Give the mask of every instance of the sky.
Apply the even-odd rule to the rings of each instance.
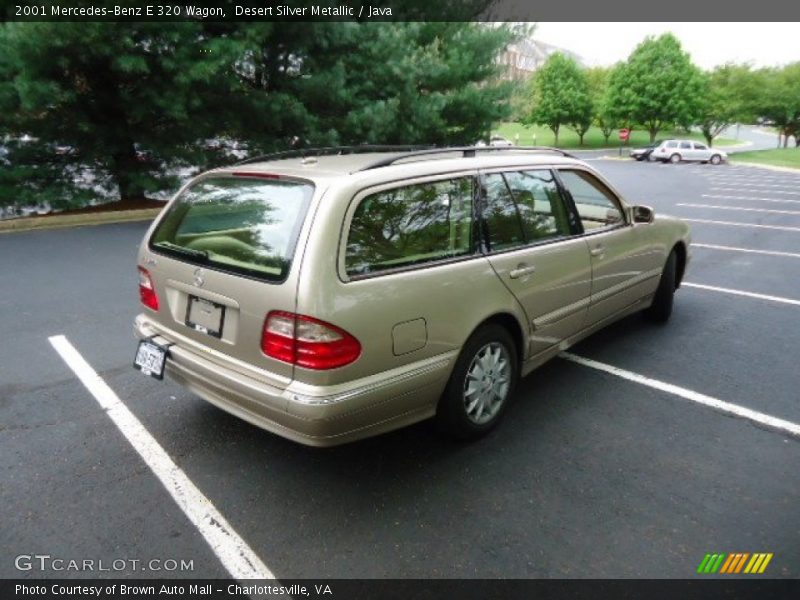
[[[755,67],[778,66],[800,61],[800,46],[797,23],[664,23],[572,23],[538,22],[533,38],[574,52],[579,55],[588,66],[609,66],[620,60],[625,60],[637,45],[648,35],[658,35],[670,31],[679,39],[684,50],[688,52],[696,65],[706,70],[727,62],[745,63],[750,61]]]

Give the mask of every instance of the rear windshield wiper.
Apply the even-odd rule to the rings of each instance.
[[[194,249],[178,245],[167,241],[164,241],[153,244],[156,247],[190,256],[194,258],[202,258],[200,259],[208,260],[209,255],[207,251],[203,250]]]

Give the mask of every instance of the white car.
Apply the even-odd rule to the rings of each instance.
[[[515,145],[511,141],[501,136],[497,135],[493,135],[490,139],[489,145],[497,147],[509,147]]]
[[[696,141],[671,139],[664,141],[652,151],[651,159],[676,164],[683,161],[695,161],[717,165],[729,158],[724,151],[714,148],[710,148],[706,144]]]
[[[480,140],[474,144],[477,147],[483,147],[487,146],[498,147],[511,147],[515,145],[509,140],[501,136],[497,135],[491,135],[488,145],[484,140]]]

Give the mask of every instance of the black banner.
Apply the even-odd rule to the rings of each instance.
[[[58,580],[1,580],[0,597],[6,600],[28,599],[57,600],[87,598],[106,600],[140,600],[175,597],[203,600],[226,600],[254,598],[361,600],[422,600],[455,599],[462,600],[519,599],[622,600],[629,599],[658,600],[664,599],[707,600],[719,598],[729,600],[780,600],[800,597],[800,580],[745,579],[733,578],[727,579],[657,580],[485,580],[412,579],[360,580],[323,579],[317,580],[244,581],[187,579],[181,580],[92,580],[80,579]]]
[[[604,2],[593,0],[573,0],[569,2],[539,2],[528,0],[398,0],[214,0],[198,2],[170,0],[97,0],[93,1],[45,0],[11,0],[2,3],[0,19],[10,21],[109,21],[126,22],[190,21],[194,20],[220,22],[291,21],[323,22],[328,21],[483,21],[510,22],[561,21],[633,22],[642,21],[692,21],[718,22],[730,21],[777,22],[800,21],[800,3],[783,0],[762,0],[756,3],[733,0],[726,2],[697,2],[693,0],[672,0],[668,2],[643,2],[639,0],[611,0]]]

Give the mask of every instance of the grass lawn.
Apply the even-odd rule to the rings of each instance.
[[[526,126],[516,122],[506,122],[500,124],[493,130],[492,134],[498,134],[516,143],[519,134],[518,145],[527,145],[554,146],[554,136],[551,130],[544,126]],[[607,145],[599,128],[591,128],[584,137],[584,145],[580,147],[578,136],[573,130],[563,126],[559,132],[559,147],[567,149],[619,148],[619,142],[617,129],[612,134]],[[679,138],[684,139],[694,139],[706,143],[701,133],[689,133],[670,131],[663,130],[657,135],[657,139]],[[626,147],[637,147],[649,144],[649,133],[644,130],[634,130]],[[725,146],[738,144],[737,140],[718,138],[714,142],[714,146]]]
[[[782,148],[767,150],[744,152],[734,154],[730,156],[731,162],[751,162],[776,166],[791,167],[800,169],[800,148]]]

